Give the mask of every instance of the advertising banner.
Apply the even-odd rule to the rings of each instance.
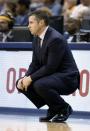
[[[15,86],[16,80],[20,77],[24,75],[26,71],[27,70],[32,58],[32,51],[0,51],[0,107],[8,107],[25,108],[36,108],[24,95],[18,92]],[[90,51],[78,50],[73,50],[72,52],[74,56],[76,62],[78,66],[80,73],[80,91],[78,90],[73,94],[66,96],[62,96],[67,102],[71,104],[75,111],[90,111],[90,103],[89,105],[90,97],[90,70],[90,60],[89,62],[90,56]],[[42,108],[47,108],[46,106]]]

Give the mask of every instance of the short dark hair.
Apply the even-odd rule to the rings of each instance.
[[[46,27],[49,23],[49,16],[47,12],[43,10],[37,10],[29,14],[29,16],[35,16],[37,20],[37,21],[44,20]]]

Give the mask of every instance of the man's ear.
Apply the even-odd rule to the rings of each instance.
[[[43,25],[44,24],[44,20],[40,20],[40,24]]]

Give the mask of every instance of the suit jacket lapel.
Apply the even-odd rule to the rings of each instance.
[[[45,54],[46,49],[49,42],[48,43],[51,30],[50,27],[49,27],[46,32],[42,45],[42,46],[41,48],[38,44],[38,42],[37,38],[35,38],[36,48],[37,56],[40,62],[41,65]]]
[[[46,49],[44,48],[47,47],[50,34],[51,30],[50,27],[48,28],[43,41],[42,45],[41,49],[42,47],[42,50]]]
[[[41,50],[40,56],[41,54],[41,58],[43,61],[43,57],[45,54],[46,49],[49,42],[48,43],[51,30],[50,27],[49,27],[46,32],[42,45]]]

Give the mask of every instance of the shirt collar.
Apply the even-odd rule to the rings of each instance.
[[[41,40],[43,40],[47,30],[49,26],[47,26],[39,37],[40,37]]]

